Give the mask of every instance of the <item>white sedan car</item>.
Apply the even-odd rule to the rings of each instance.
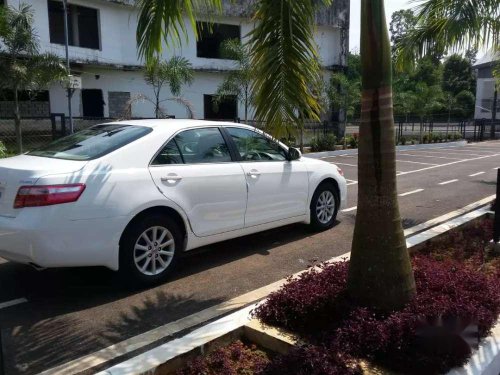
[[[302,157],[298,150],[287,147],[255,128],[239,124],[188,120],[142,120],[101,124],[58,140],[40,149],[18,156],[0,160],[0,257],[39,268],[83,266],[105,266],[144,283],[159,281],[171,271],[180,253],[209,244],[297,222],[309,223],[316,231],[333,227],[338,211],[346,202],[346,183],[339,168],[329,163]]]

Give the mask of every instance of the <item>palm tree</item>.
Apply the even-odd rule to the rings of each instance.
[[[305,118],[318,121],[321,110],[319,102],[320,92],[320,69],[316,47],[313,37],[315,12],[318,2],[311,0],[259,0],[256,4],[255,19],[256,27],[250,34],[250,50],[254,79],[252,87],[255,100],[255,119],[266,124],[269,130],[278,138],[292,129],[300,128]],[[137,32],[139,52],[148,61],[162,51],[162,42],[180,43],[183,37],[188,37],[184,17],[189,19],[193,32],[197,35],[196,20],[198,14],[213,14],[222,11],[222,0],[186,0],[182,2],[166,0],[137,0],[140,8]],[[324,4],[330,4],[332,0],[320,0]]]
[[[236,69],[229,72],[222,83],[218,86],[215,96],[214,104],[217,105],[230,98],[235,97],[244,105],[244,122],[248,123],[248,113],[250,105],[253,99],[251,88],[253,74],[250,61],[250,50],[238,40],[226,40],[221,47],[222,57],[227,59],[234,60],[236,65]]]
[[[412,298],[415,292],[415,283],[399,212],[397,196],[395,150],[395,137],[392,100],[392,80],[391,53],[383,0],[362,0],[361,8],[362,103],[358,158],[358,202],[348,279],[348,291],[356,302],[384,311],[400,308]]]
[[[175,56],[167,61],[162,61],[157,56],[150,59],[144,70],[144,76],[145,80],[153,89],[154,96],[155,116],[156,118],[160,118],[162,111],[160,104],[166,100],[181,102],[182,104],[183,100],[180,98],[182,86],[186,84],[190,85],[194,78],[194,72],[191,63],[184,57]],[[174,97],[160,101],[161,88],[168,83],[171,92]]]
[[[454,0],[421,0],[415,9],[417,20],[417,26],[408,32],[396,45],[398,59],[396,64],[400,67],[413,64],[419,58],[424,56],[430,51],[438,51],[445,52],[449,50],[455,51],[473,48],[477,49],[490,47],[498,51],[500,47],[500,0],[483,0],[479,1],[469,0],[458,1]]]
[[[362,0],[362,24],[363,109],[359,151],[359,190],[358,207],[349,279],[349,290],[355,300],[384,310],[401,307],[412,297],[415,291],[414,279],[400,219],[396,190],[395,149],[392,101],[391,51],[385,19],[383,0]],[[276,137],[290,126],[299,127],[305,118],[319,119],[320,79],[318,57],[313,37],[315,13],[319,2],[312,0],[258,0],[255,5],[255,28],[250,34],[250,47],[254,78],[252,87],[255,97],[255,116],[269,125]],[[161,51],[162,42],[172,39],[179,41],[186,32],[183,20],[183,14],[189,18],[195,32],[196,13],[201,9],[195,6],[201,3],[203,9],[220,10],[222,0],[186,0],[181,3],[167,0],[139,0],[140,12],[137,33],[140,54],[148,60]],[[331,0],[322,0],[322,4],[330,4]]]
[[[14,96],[14,114],[17,151],[21,154],[23,150],[21,120],[21,116],[19,108],[19,95],[22,90],[32,93],[45,89],[52,82],[67,79],[67,70],[57,56],[48,53],[40,54],[38,39],[33,26],[33,13],[30,5],[20,4],[18,9],[10,8],[5,9],[5,22],[7,26],[0,37],[3,47],[0,58],[0,70],[2,77],[0,87],[12,91]]]

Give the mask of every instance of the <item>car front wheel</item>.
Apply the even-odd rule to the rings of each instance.
[[[168,217],[156,214],[145,217],[130,225],[122,239],[120,247],[120,272],[126,280],[143,284],[153,284],[164,279],[171,272],[175,265],[178,253],[181,248],[182,241],[181,232],[175,222]]]
[[[311,221],[311,226],[313,230],[320,231],[329,229],[333,227],[335,222],[338,210],[339,199],[337,190],[333,183],[326,182],[319,186],[313,196],[310,207]]]

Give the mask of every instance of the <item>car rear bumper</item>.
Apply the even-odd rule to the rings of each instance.
[[[51,208],[27,208],[15,218],[5,217],[0,216],[0,257],[12,261],[27,264],[32,264],[38,267],[48,268],[56,267],[93,266],[104,266],[114,270],[118,270],[118,249],[119,239],[126,222],[125,217],[82,220],[63,220],[59,217],[51,214]]]

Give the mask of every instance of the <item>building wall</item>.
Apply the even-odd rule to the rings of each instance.
[[[492,111],[495,87],[495,78],[478,78],[477,81],[476,98],[475,119],[492,119]],[[496,118],[499,119],[500,117],[500,97],[497,101],[497,114]]]
[[[103,89],[104,115],[109,117],[109,92],[130,93],[131,98],[143,95],[152,98],[152,89],[146,85],[140,71],[134,70],[143,65],[137,53],[135,34],[137,23],[137,8],[121,4],[120,1],[88,0],[70,0],[70,4],[80,5],[99,9],[100,40],[101,50],[95,50],[71,46],[69,48],[73,74],[81,74],[83,89]],[[234,69],[234,62],[229,60],[201,58],[196,56],[196,40],[190,26],[188,26],[188,41],[175,48],[164,48],[163,58],[169,58],[175,55],[182,55],[191,62],[196,72],[193,84],[183,89],[183,97],[192,104],[197,118],[203,118],[203,95],[214,93],[228,70]],[[319,25],[315,34],[315,39],[318,45],[321,63],[324,67],[345,64],[346,38],[339,25],[348,14],[349,0],[340,2],[347,8],[344,12],[337,5],[321,17],[317,17]],[[50,43],[47,0],[6,0],[9,5],[16,6],[21,2],[31,4],[35,15],[35,28],[39,36],[42,51],[54,53],[64,58],[65,54],[64,46]],[[67,113],[67,100],[65,90],[58,84],[53,84],[50,90],[50,108],[53,113]],[[216,22],[240,25],[243,41],[254,24],[247,18],[239,17],[235,9],[231,8],[231,12],[225,14],[237,15],[219,17]],[[132,108],[132,117],[153,117],[153,105],[144,101],[135,103]],[[168,101],[164,104],[168,113],[180,118],[186,117],[186,110],[182,105]],[[74,116],[82,116],[81,91],[76,89],[72,102]],[[162,94],[162,100],[172,97],[167,87]],[[238,105],[239,117],[244,115],[243,105]],[[340,17],[338,23],[335,17]]]

